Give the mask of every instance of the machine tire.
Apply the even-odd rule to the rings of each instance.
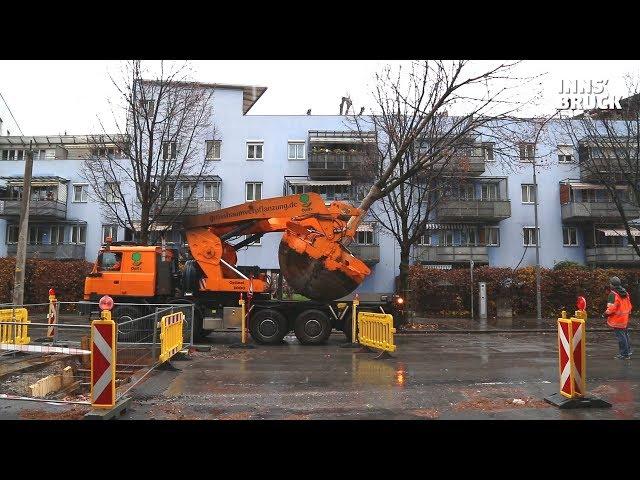
[[[329,317],[322,311],[314,309],[304,311],[298,315],[294,323],[295,335],[302,345],[315,345],[325,343],[329,337],[332,327]]]
[[[117,304],[112,313],[112,318],[116,324],[118,335],[118,341],[126,342],[130,342],[134,341],[141,336],[140,331],[140,326],[130,323],[121,327],[120,324],[142,316],[142,314],[138,308],[130,306],[118,306]]]
[[[287,319],[283,314],[276,310],[268,308],[260,310],[254,314],[250,315],[249,326],[250,333],[255,342],[259,344],[278,344],[282,341],[284,337],[289,331]]]

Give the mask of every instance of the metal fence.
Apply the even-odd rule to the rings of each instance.
[[[75,302],[57,302],[52,308],[49,303],[19,305],[0,305],[0,310],[24,308],[28,310],[28,346],[20,345],[15,342],[3,343],[0,352],[0,399],[22,399],[82,404],[90,404],[90,356],[86,352],[90,350],[91,322],[100,318],[98,304],[82,304]],[[194,307],[190,304],[163,304],[159,305],[141,304],[116,304],[112,314],[117,330],[116,369],[116,389],[118,400],[146,377],[149,373],[160,364],[160,334],[159,321],[162,316],[178,312],[184,312],[183,337],[183,349],[192,345]],[[49,320],[51,308],[55,309],[57,321],[52,330]],[[0,328],[14,327],[16,322],[0,320]]]

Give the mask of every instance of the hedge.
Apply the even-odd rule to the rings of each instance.
[[[25,275],[25,282],[24,303],[48,303],[48,292],[51,287],[55,289],[57,298],[61,301],[77,301],[82,300],[84,288],[84,282],[86,275],[92,270],[92,264],[83,260],[59,260],[27,259]],[[14,279],[15,263],[15,258],[0,258],[0,303],[11,303]]]
[[[640,306],[640,269],[590,269],[582,267],[567,266],[556,270],[541,268],[542,315],[546,317],[556,317],[563,308],[573,312],[577,296],[583,295],[587,301],[587,310],[599,314],[605,310],[607,297],[605,289],[611,276],[618,276],[631,294],[632,304],[636,297]],[[430,269],[423,266],[411,266],[409,276],[409,308],[420,315],[468,316],[470,312],[470,269],[456,269],[446,270]],[[511,299],[514,315],[536,315],[536,276],[534,267],[527,267],[516,270],[505,268],[480,267],[474,269],[475,298],[477,311],[477,282],[487,282],[488,316],[496,316],[496,299],[498,295],[507,296]],[[519,286],[506,291],[500,289],[501,281],[511,277]],[[634,314],[640,313],[636,308]]]

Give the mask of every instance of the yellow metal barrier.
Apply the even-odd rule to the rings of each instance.
[[[26,345],[30,343],[30,338],[28,335],[28,326],[29,322],[28,317],[28,313],[26,308],[17,308],[15,309],[4,309],[0,310],[0,343],[6,343],[20,345]]]
[[[382,358],[389,356],[387,352],[393,352],[397,349],[394,343],[394,333],[397,331],[393,327],[393,316],[389,314],[385,314],[368,312],[358,312],[358,341],[362,346],[374,348],[382,351],[381,355],[377,358]]]
[[[161,345],[160,362],[164,362],[168,360],[176,353],[182,349],[183,341],[183,334],[184,312],[176,312],[162,317],[159,323],[161,331],[160,335]]]

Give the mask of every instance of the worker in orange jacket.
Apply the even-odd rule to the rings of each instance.
[[[632,308],[629,294],[622,286],[619,278],[615,276],[610,278],[610,292],[607,303],[607,309],[604,315],[607,317],[607,324],[613,329],[619,344],[619,355],[613,357],[617,359],[629,359],[632,353],[627,325]]]

